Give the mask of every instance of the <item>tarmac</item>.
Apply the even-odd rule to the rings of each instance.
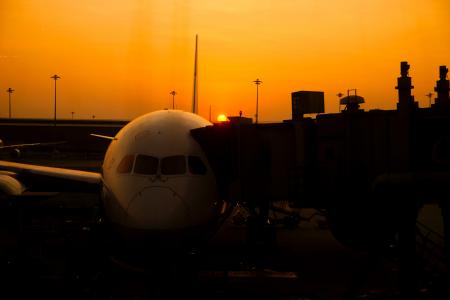
[[[66,193],[36,202],[3,202],[0,208],[0,277],[2,284],[0,299],[20,299],[32,297],[51,299],[275,299],[400,299],[398,287],[399,268],[395,255],[376,256],[365,252],[353,250],[339,243],[328,229],[324,217],[318,216],[292,227],[280,225],[267,226],[263,240],[250,244],[247,239],[248,229],[245,224],[246,214],[244,209],[238,208],[213,237],[204,245],[187,254],[176,257],[171,255],[150,257],[144,268],[129,265],[108,254],[98,235],[99,195],[84,193]],[[426,206],[419,219],[438,232],[442,227],[439,209],[433,206]],[[431,282],[428,275],[422,272],[420,287],[420,299],[438,299],[435,282]],[[89,170],[98,168],[99,164],[93,160],[79,168]],[[304,209],[299,212],[306,217],[314,213],[312,209]],[[65,167],[76,167],[77,163],[65,163]],[[284,217],[273,213],[272,220]],[[54,161],[53,165],[61,165]]]
[[[1,248],[0,261],[3,290],[11,300],[37,296],[49,299],[177,299],[181,297],[188,299],[400,299],[397,287],[398,267],[396,260],[388,257],[372,257],[368,253],[352,250],[340,244],[326,227],[320,217],[291,228],[279,225],[271,227],[268,232],[269,237],[265,242],[249,245],[246,238],[248,231],[245,225],[237,222],[240,218],[230,217],[212,239],[196,252],[182,257],[150,257],[145,268],[130,266],[106,254],[95,232],[95,214],[97,197],[81,193],[56,196],[30,214],[28,209],[10,210],[10,221],[15,219],[14,213],[21,219],[20,224],[7,224],[7,218],[3,218],[0,240]],[[425,284],[422,289],[423,299],[430,299],[429,288]],[[78,208],[72,204],[78,198],[82,199]],[[303,214],[311,214],[312,210],[303,210]],[[60,204],[55,208],[49,208],[56,203]]]

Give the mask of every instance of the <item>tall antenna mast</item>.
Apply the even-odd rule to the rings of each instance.
[[[196,35],[195,46],[195,55],[194,74],[194,80],[193,91],[192,108],[192,112],[196,114],[198,113],[198,91],[197,93],[198,85],[197,78],[198,70],[197,72],[198,66],[198,35]]]

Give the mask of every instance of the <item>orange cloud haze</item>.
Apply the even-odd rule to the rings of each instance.
[[[259,78],[264,82],[260,87],[260,121],[272,121],[290,118],[290,92],[298,90],[325,90],[326,112],[338,111],[337,93],[354,87],[366,100],[365,108],[393,109],[397,98],[395,88],[400,61],[406,60],[410,62],[415,95],[421,106],[429,104],[425,94],[432,91],[438,76],[438,65],[450,65],[450,2],[446,0],[397,0],[352,0],[330,1],[304,0],[243,0],[239,1],[215,0],[140,0],[118,1],[94,0],[1,0],[0,8],[0,117],[7,117],[8,107],[6,88],[12,87],[16,90],[13,95],[13,117],[53,117],[53,82],[49,77],[56,73],[62,77],[58,82],[58,118],[70,118],[73,110],[76,118],[132,118],[147,112],[172,106],[170,91],[176,90],[175,102],[178,109],[190,110],[193,78],[194,36],[199,33],[199,102],[200,114],[207,118],[211,104],[214,119],[220,112],[236,116],[241,109],[248,116],[254,116],[256,89],[253,80]]]

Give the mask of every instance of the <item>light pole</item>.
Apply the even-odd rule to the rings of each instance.
[[[339,112],[341,112],[341,99],[344,94],[340,92],[335,96],[338,96],[339,100],[338,104],[339,104],[338,108],[339,106]]]
[[[176,91],[171,91],[170,93],[172,96],[172,109],[174,109],[175,105],[174,99],[176,94],[177,94]]]
[[[55,74],[56,75],[51,76],[50,78],[54,79],[54,109],[54,125],[56,128],[56,106],[57,108],[56,103],[56,81],[61,78],[61,77]]]
[[[13,117],[12,116],[11,109],[11,95],[14,91],[14,89],[10,88],[9,87],[7,91],[9,94],[9,118]]]
[[[255,123],[258,123],[258,109],[259,93],[259,85],[263,82],[257,78],[255,81],[253,81],[256,85],[256,110],[255,119]]]

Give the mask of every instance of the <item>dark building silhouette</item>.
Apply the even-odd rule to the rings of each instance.
[[[435,106],[440,107],[444,106],[448,109],[450,105],[450,101],[449,94],[450,86],[448,78],[447,80],[448,68],[445,66],[440,66],[440,70],[439,79],[436,83],[436,86],[434,90],[437,92],[437,97],[435,100]]]

